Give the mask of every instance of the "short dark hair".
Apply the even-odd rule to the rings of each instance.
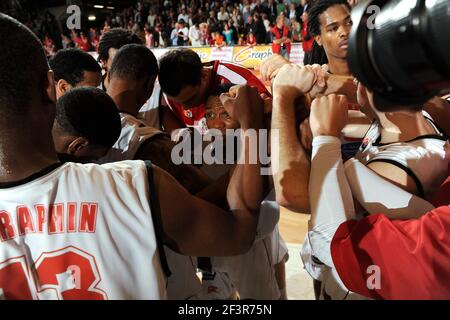
[[[158,75],[158,63],[156,58],[152,52],[148,48],[143,45],[134,44],[130,44],[122,47],[115,56],[109,72],[110,78],[129,79],[142,79]]]
[[[225,83],[227,84],[222,84],[212,90],[209,94],[209,96],[219,96],[224,93],[228,93],[230,89],[234,86],[236,85],[231,83]]]
[[[49,60],[50,68],[54,71],[54,76],[56,81],[63,79],[69,83],[70,85],[74,87],[84,79],[84,71],[96,72],[101,73],[101,67],[93,57],[87,53],[77,49],[70,48],[68,49],[61,50]]]
[[[0,49],[0,117],[22,114],[28,111],[34,99],[38,98],[37,96],[47,80],[47,73],[49,68],[44,50],[41,43],[31,30],[16,20],[4,14],[0,13],[0,32],[1,36]],[[20,65],[16,67],[13,66],[14,61]]]
[[[99,53],[98,59],[106,62],[109,58],[109,49],[113,48],[118,49],[122,48],[124,45],[131,44],[142,44],[142,40],[135,34],[128,30],[121,28],[113,28],[107,32],[101,37],[98,48],[98,55]]]
[[[350,10],[352,10],[347,0],[317,0],[307,9],[308,17],[308,29],[309,33],[313,36],[319,35],[321,34],[320,29],[320,15],[324,12],[329,8],[335,5],[342,5],[346,6]]]
[[[324,12],[329,8],[335,5],[344,5],[350,10],[352,9],[346,0],[317,0],[307,9],[308,17],[308,36],[313,37],[321,34],[320,27],[320,15]],[[328,64],[328,59],[326,53],[323,47],[319,45],[314,40],[312,49],[310,54],[307,58],[305,62],[307,64]]]
[[[82,87],[71,90],[60,98],[57,102],[55,120],[61,132],[86,138],[90,144],[107,147],[112,147],[119,137],[121,130],[121,122],[119,112],[112,98],[102,90],[94,87]]]
[[[167,52],[159,61],[160,65],[159,80],[160,85],[163,92],[171,96],[177,96],[183,88],[188,85],[198,85],[201,83],[201,79],[203,67],[200,57],[193,50],[187,49],[177,49]]]

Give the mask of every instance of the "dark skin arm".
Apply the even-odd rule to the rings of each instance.
[[[232,169],[231,171],[226,173],[218,179],[196,194],[196,196],[200,198],[208,201],[224,209],[228,209],[228,205],[226,197],[227,190],[232,173]]]
[[[250,247],[255,237],[257,216],[244,207],[236,207],[232,212],[226,211],[206,201],[192,195],[184,188],[169,174],[156,166],[153,166],[154,172],[154,190],[157,196],[163,232],[163,243],[175,251],[185,255],[196,256],[227,256],[245,253]],[[224,238],[225,234],[230,236]]]
[[[149,160],[153,163],[169,173],[185,188],[191,193],[194,194],[203,189],[213,181],[208,177],[199,169],[193,165],[187,164],[182,164],[176,165],[172,162],[171,155],[172,150],[175,145],[168,136],[162,134],[154,137],[148,140],[141,146],[136,154],[135,159],[144,160]]]
[[[250,160],[250,139],[244,134],[241,141],[245,149],[243,153],[244,161],[239,161],[231,177],[227,192],[227,200],[231,211],[223,210],[197,197],[193,196],[177,183],[175,179],[158,167],[154,166],[154,190],[158,200],[160,216],[164,235],[163,240],[169,247],[185,255],[196,256],[229,256],[245,253],[251,246],[255,237],[260,204],[263,196],[263,181],[260,171],[261,167],[259,162],[252,164]],[[238,121],[244,133],[251,129],[261,129],[263,125],[263,103],[255,89],[242,86],[222,98],[222,102],[230,115]],[[242,108],[245,104],[249,108]]]

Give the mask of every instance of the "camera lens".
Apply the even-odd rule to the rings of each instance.
[[[450,10],[448,0],[368,0],[361,3],[353,9],[352,16],[354,26],[350,35],[348,59],[351,72],[367,87],[373,91],[377,106],[382,111],[390,110],[399,106],[419,106],[443,90],[450,87],[450,39],[448,33],[450,29]]]

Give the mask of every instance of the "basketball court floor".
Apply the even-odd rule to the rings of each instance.
[[[287,243],[289,251],[289,259],[286,265],[286,277],[288,297],[291,300],[314,300],[314,293],[312,279],[304,269],[300,256],[301,248],[308,226],[309,215],[296,213],[290,211],[286,209],[282,208],[279,224],[280,231],[284,240]]]

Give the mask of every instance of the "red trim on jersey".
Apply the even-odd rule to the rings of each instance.
[[[211,87],[212,85],[212,90],[223,84],[227,84],[232,83],[237,84],[241,84],[234,81],[233,77],[238,76],[242,77],[248,85],[257,89],[260,94],[264,93],[271,97],[271,95],[261,80],[260,80],[249,70],[241,66],[235,64],[222,62],[217,60],[213,61],[213,73]],[[191,126],[205,117],[205,104],[185,109],[182,104],[178,103],[166,98],[169,106],[177,117],[185,124]],[[218,74],[219,68],[221,66],[232,71],[228,74]]]

